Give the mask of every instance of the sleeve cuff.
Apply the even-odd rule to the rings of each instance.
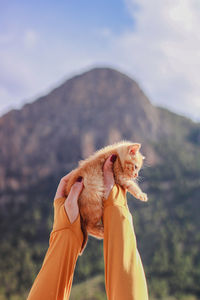
[[[108,196],[107,200],[104,200],[104,208],[106,208],[108,206],[123,206],[127,207],[126,190],[121,187],[120,185],[116,184],[115,184],[110,192],[109,196]]]
[[[66,198],[62,197],[63,198],[59,198],[54,201],[54,221],[52,233],[66,229],[70,229],[76,236],[80,244],[82,244],[83,238],[83,234],[81,228],[80,213],[77,217],[76,219],[72,224],[69,219],[69,218],[65,209],[64,203]]]

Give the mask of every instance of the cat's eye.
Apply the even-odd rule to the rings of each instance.
[[[135,169],[137,169],[138,168],[135,164]]]

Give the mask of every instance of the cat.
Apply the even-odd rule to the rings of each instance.
[[[79,162],[79,167],[75,169],[66,185],[66,196],[68,195],[71,187],[76,181],[79,176],[83,177],[84,188],[79,198],[79,207],[81,218],[81,227],[83,232],[84,238],[82,246],[82,252],[87,244],[88,234],[100,239],[103,239],[104,233],[102,219],[104,195],[104,188],[103,165],[108,157],[113,154],[117,155],[117,158],[113,165],[113,171],[115,182],[131,193],[134,197],[142,201],[147,201],[148,199],[146,194],[141,191],[141,190],[134,180],[138,177],[138,174],[143,164],[143,159],[145,158],[140,152],[141,144],[127,141],[122,141],[101,149],[85,160]]]

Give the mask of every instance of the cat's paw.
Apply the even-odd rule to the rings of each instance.
[[[146,193],[141,193],[138,195],[138,199],[144,202],[147,202],[148,201],[148,197]]]

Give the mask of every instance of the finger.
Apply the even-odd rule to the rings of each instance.
[[[83,181],[83,180],[80,182],[76,181],[72,186],[69,193],[68,198],[68,200],[74,199],[72,200],[77,201],[82,190],[84,186]]]
[[[59,185],[58,185],[54,199],[62,197],[65,197],[65,190],[67,182],[72,174],[72,173],[74,170],[72,171],[60,179]]]
[[[113,163],[116,161],[117,155],[113,154],[114,155],[110,155],[105,162],[103,168],[104,172],[112,172]]]
[[[62,191],[62,189],[63,191],[66,185],[66,182],[61,180],[59,184],[58,189]]]
[[[66,185],[69,179],[74,171],[73,169],[72,171],[63,177],[61,179],[57,188],[56,195],[55,194],[56,199],[58,197],[64,197],[65,195],[65,193]]]
[[[74,173],[74,170],[72,170],[72,171],[63,177],[61,178],[61,182],[65,182],[65,183],[69,180],[70,176]]]
[[[58,186],[57,189],[56,193],[58,193],[62,195],[63,194],[64,194],[67,182],[68,181],[63,180],[64,176],[60,181]]]

